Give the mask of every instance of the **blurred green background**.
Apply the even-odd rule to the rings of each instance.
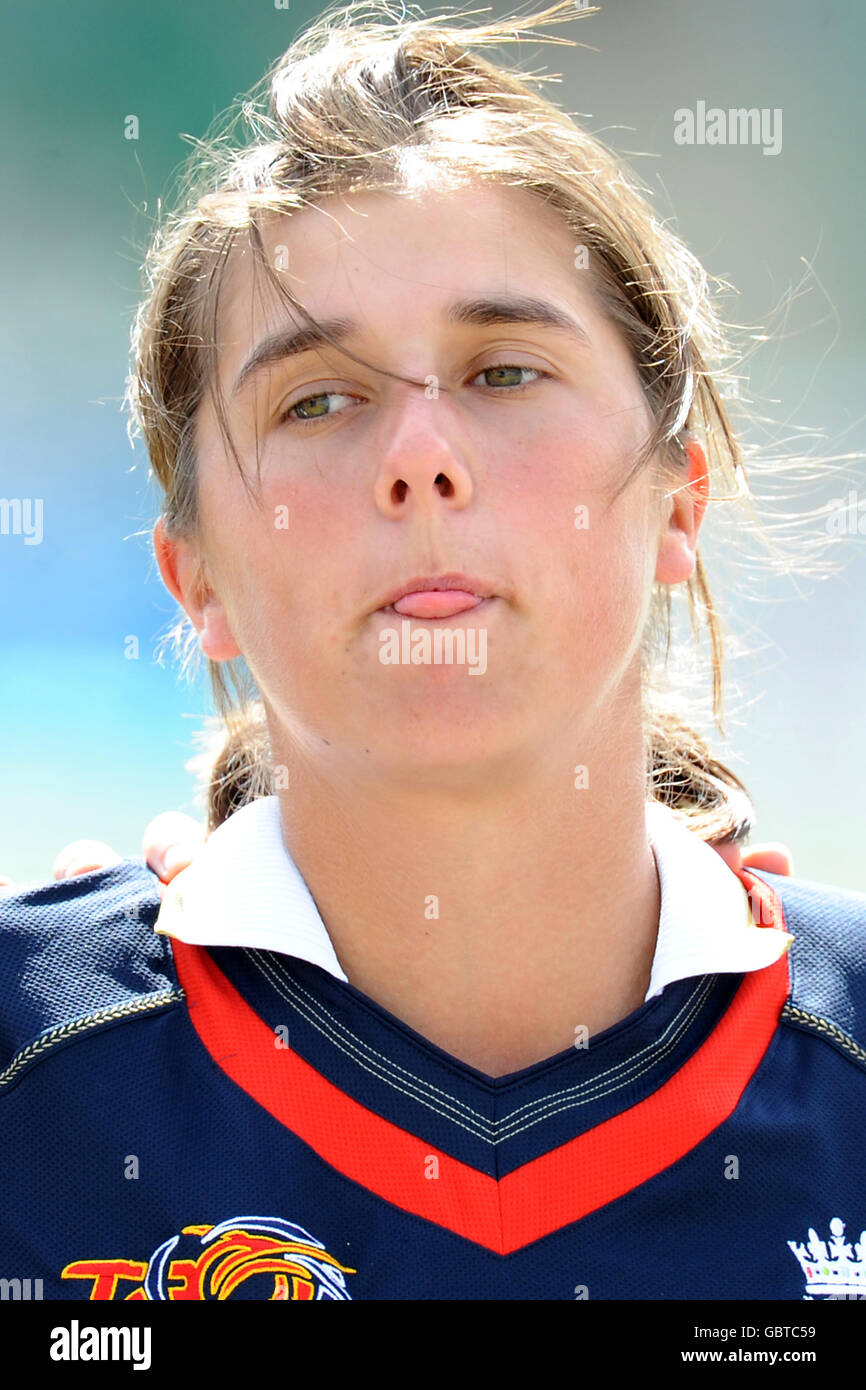
[[[193,810],[191,777],[182,769],[208,695],[152,661],[153,646],[176,611],[151,559],[149,533],[156,511],[141,442],[131,449],[121,408],[141,256],[156,208],[189,150],[180,133],[203,137],[213,117],[249,88],[318,11],[313,5],[220,0],[138,5],[85,0],[74,7],[3,5],[2,113],[6,135],[3,235],[3,443],[0,496],[44,498],[44,536],[39,546],[0,534],[0,726],[3,732],[0,872],[21,881],[48,878],[56,852],[75,837],[106,839],[123,854],[138,854],[144,824],[163,808]],[[767,422],[749,437],[798,441],[819,456],[865,451],[863,367],[866,290],[861,272],[864,218],[862,60],[866,47],[866,10],[858,0],[609,0],[597,15],[548,31],[590,46],[571,49],[531,40],[501,53],[525,71],[562,73],[546,93],[622,154],[708,270],[737,287],[728,312],[737,323],[772,327],[775,336],[747,365],[748,390]],[[730,745],[718,745],[753,792],[760,817],[755,837],[788,841],[800,876],[866,890],[864,778],[866,536],[840,546],[841,573],[824,581],[771,579],[740,567],[724,549],[708,559],[732,626],[750,651],[728,665]],[[679,146],[673,139],[674,111],[704,100],[708,106],[783,109],[783,147],[774,157],[750,146]],[[865,465],[853,460],[842,475],[815,468],[811,495],[775,496],[774,506],[790,513],[856,492],[866,515]],[[128,114],[139,116],[139,139],[123,138]],[[139,660],[124,657],[128,636],[140,639]]]

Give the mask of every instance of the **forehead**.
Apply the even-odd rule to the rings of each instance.
[[[467,186],[396,193],[366,192],[329,197],[290,215],[272,215],[261,229],[267,262],[282,283],[316,319],[336,315],[360,319],[372,333],[406,332],[423,317],[435,316],[450,299],[488,292],[520,293],[567,303],[598,323],[602,315],[586,271],[575,270],[576,235],[555,211],[524,189],[477,183]],[[260,332],[285,320],[292,307],[273,291],[253,261],[253,252],[245,239],[232,254],[221,291],[218,333],[221,354],[235,364]]]

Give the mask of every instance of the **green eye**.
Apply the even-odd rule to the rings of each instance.
[[[341,412],[326,409],[326,403],[332,396],[344,402],[357,401],[363,399],[337,390],[330,390],[299,399],[288,406],[279,417],[278,423],[302,427],[312,426]],[[473,380],[473,384],[483,378],[495,378],[484,383],[487,389],[499,394],[515,393],[535,384],[537,380],[549,378],[550,374],[538,368],[507,363],[497,363],[481,370]],[[507,379],[523,373],[532,375],[535,380],[521,382]]]
[[[508,364],[499,364],[483,369],[479,375],[487,377],[492,375],[501,377],[526,372],[537,372],[538,369]],[[519,386],[529,383],[510,383],[501,379],[497,382],[487,384],[503,386]]]
[[[315,413],[309,413],[309,407],[323,405],[331,397],[336,397],[345,401],[359,399],[334,390],[321,393],[300,399],[294,402],[283,411],[279,418],[279,423],[312,424],[324,419],[328,419],[335,412],[324,409]],[[308,413],[294,418],[291,413],[303,407]]]
[[[292,409],[307,407],[310,402],[314,406],[318,403],[322,404],[328,399],[329,395],[337,393],[323,393],[322,395],[310,397],[304,399],[296,404]],[[299,418],[322,418],[322,415],[315,412],[310,412],[307,416],[303,415]]]

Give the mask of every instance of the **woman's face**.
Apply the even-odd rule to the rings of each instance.
[[[654,578],[677,583],[691,572],[689,540],[651,486],[648,469],[611,502],[652,422],[629,353],[575,268],[575,240],[557,216],[526,191],[487,185],[408,196],[361,194],[274,220],[265,238],[272,264],[316,321],[347,320],[345,346],[361,358],[421,384],[389,378],[325,345],[268,362],[236,384],[253,351],[272,333],[304,327],[286,303],[254,300],[249,254],[235,263],[221,303],[220,381],[233,437],[248,476],[254,480],[257,441],[261,460],[261,507],[250,499],[222,440],[208,396],[197,419],[200,512],[210,596],[198,604],[190,592],[192,553],[182,545],[171,562],[159,541],[160,565],[201,632],[203,651],[217,661],[243,652],[268,707],[276,762],[281,743],[363,775],[453,775],[485,767],[490,778],[549,758],[571,768],[584,746],[608,748],[640,708],[639,647]],[[391,592],[415,578],[455,573],[483,581],[490,596],[476,608],[437,620],[382,610]],[[410,654],[419,629],[434,630],[466,630],[467,654],[461,664],[456,638],[451,659],[403,662],[399,645],[407,622]],[[483,306],[537,300],[574,325],[571,330]],[[384,630],[395,632],[395,663],[382,661]]]

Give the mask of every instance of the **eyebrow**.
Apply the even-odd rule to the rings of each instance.
[[[445,313],[446,322],[453,325],[478,326],[521,324],[562,332],[577,339],[586,347],[592,347],[591,339],[579,322],[563,310],[546,301],[524,296],[499,296],[465,299],[452,302]],[[282,328],[264,338],[253,350],[240,370],[230,393],[233,399],[251,378],[273,363],[332,344],[329,339],[338,342],[357,336],[362,330],[356,321],[334,317],[317,325]]]

